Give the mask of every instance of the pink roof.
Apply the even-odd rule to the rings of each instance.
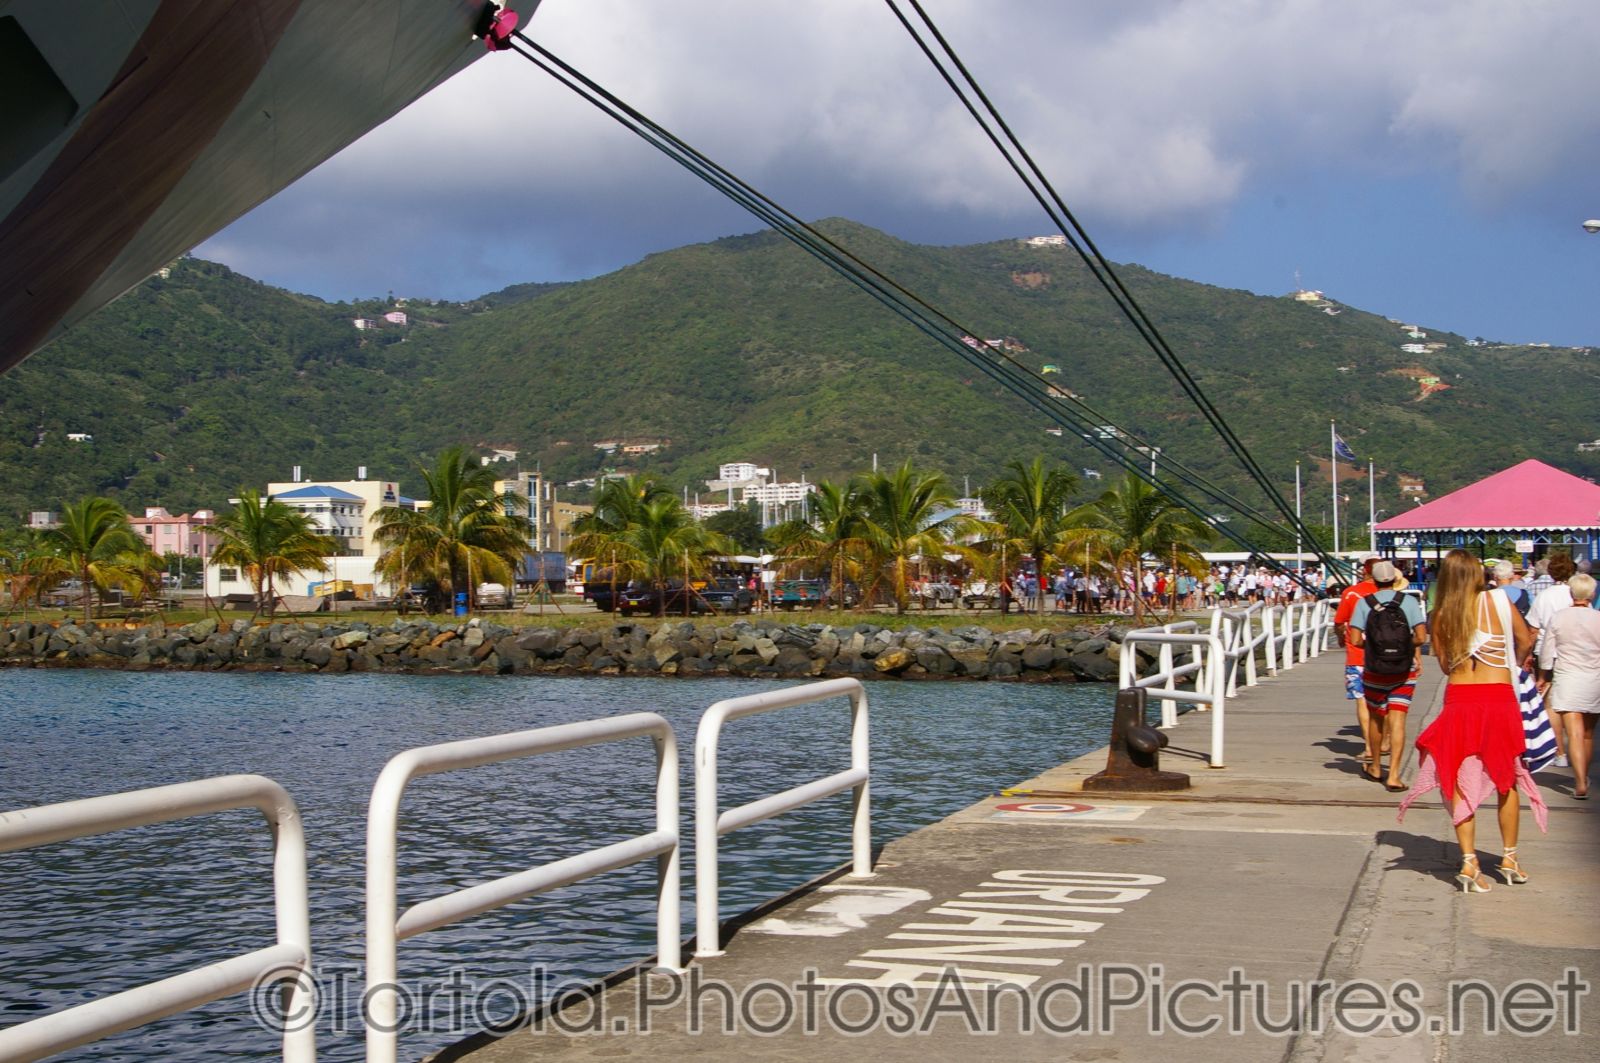
[[[1525,531],[1600,528],[1600,486],[1531,458],[1477,482],[1377,524],[1376,531],[1399,532],[1441,530]]]

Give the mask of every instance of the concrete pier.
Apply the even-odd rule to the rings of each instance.
[[[1027,780],[996,780],[998,794],[884,847],[872,879],[835,878],[725,932],[726,954],[696,961],[685,978],[631,976],[495,1042],[475,1038],[441,1055],[475,1061],[662,1059],[931,1061],[1194,1060],[1574,1061],[1593,1058],[1600,1021],[1600,970],[1600,817],[1573,798],[1570,771],[1550,770],[1539,776],[1551,812],[1548,836],[1524,812],[1520,854],[1530,882],[1463,896],[1452,881],[1459,860],[1449,821],[1437,801],[1420,803],[1398,824],[1396,795],[1361,777],[1353,706],[1342,698],[1342,655],[1334,651],[1241,693],[1226,706],[1227,768],[1207,768],[1208,716],[1182,716],[1161,766],[1190,773],[1194,788],[1174,794],[1083,795],[1081,781],[1107,763],[1104,749]],[[1443,687],[1431,658],[1416,695],[1408,741],[1439,711]],[[1479,852],[1487,872],[1498,862],[1499,836],[1488,810],[1479,817]],[[1409,743],[1403,777],[1416,771]]]

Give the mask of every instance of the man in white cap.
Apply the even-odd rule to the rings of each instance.
[[[1390,792],[1403,792],[1406,788],[1398,776],[1404,752],[1406,717],[1421,668],[1422,647],[1427,641],[1426,617],[1416,597],[1400,593],[1405,585],[1397,567],[1389,560],[1378,560],[1371,569],[1371,579],[1378,589],[1357,602],[1349,621],[1348,638],[1365,651],[1362,678],[1363,695],[1369,718],[1365,736],[1370,763],[1364,770],[1366,778],[1383,783]],[[1380,755],[1387,738],[1389,769],[1386,776],[1380,769]]]

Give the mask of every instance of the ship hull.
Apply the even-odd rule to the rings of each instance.
[[[232,222],[485,53],[471,37],[484,3],[459,0],[243,0],[223,5],[210,0],[111,0],[62,5],[52,0],[0,2],[0,47],[20,82],[0,170],[0,371],[8,369],[164,265]]]

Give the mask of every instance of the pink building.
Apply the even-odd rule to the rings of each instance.
[[[216,536],[203,530],[216,522],[215,513],[209,510],[197,510],[192,514],[173,516],[161,507],[146,507],[143,518],[129,517],[133,530],[145,540],[153,552],[159,556],[174,554],[186,556],[207,557],[216,544]]]

